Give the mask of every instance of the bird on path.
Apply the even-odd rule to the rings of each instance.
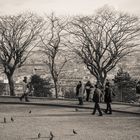
[[[73,128],[73,134],[77,134],[77,133]]]
[[[78,108],[75,108],[76,113],[78,110]]]
[[[53,138],[54,136],[51,130],[50,132],[50,138]]]
[[[38,132],[38,138],[42,137],[41,136],[40,132],[39,134]]]
[[[6,118],[4,116],[4,123],[6,123]]]
[[[28,112],[31,113],[31,110]]]
[[[14,120],[11,116],[11,121],[14,122]]]

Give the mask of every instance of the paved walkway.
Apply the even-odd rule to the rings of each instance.
[[[19,98],[15,97],[6,97],[0,96],[0,104],[24,104],[37,105],[41,105],[56,106],[63,107],[78,108],[89,109],[93,109],[93,102],[84,102],[84,105],[78,105],[78,101],[76,100],[71,100],[57,99],[41,98],[33,98],[31,97],[29,98],[30,102],[20,101],[19,102]],[[127,113],[136,114],[140,115],[140,105],[126,104],[117,103],[113,103],[112,106],[112,108],[114,112],[118,112]],[[106,107],[107,106],[103,103],[100,103],[101,109],[105,109]]]

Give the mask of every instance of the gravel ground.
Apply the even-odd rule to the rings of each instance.
[[[92,110],[84,109],[80,109],[76,111],[72,108],[50,107],[45,106],[23,105],[8,105],[0,104],[0,140],[37,140],[38,133],[42,134],[39,140],[50,140],[50,130],[55,136],[52,140],[140,140],[140,116],[132,115],[130,114],[114,113],[111,115],[104,115],[101,117],[98,116],[98,112],[96,115],[91,115]],[[73,129],[75,129],[78,134],[73,135]],[[11,122],[11,118],[12,116],[15,122]],[[4,123],[4,116],[6,119],[6,123]],[[30,109],[33,112],[29,113]]]

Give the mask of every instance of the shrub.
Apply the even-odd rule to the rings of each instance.
[[[68,87],[70,88],[65,89],[65,92],[64,97],[67,98],[76,98],[76,94],[73,87]]]
[[[50,92],[51,88],[51,85],[49,81],[51,80],[47,80],[42,78],[38,75],[33,75],[31,78],[31,86],[33,87],[34,91],[34,96],[41,97],[45,97],[52,96],[52,93]]]
[[[128,72],[124,72],[122,68],[118,71],[118,72],[114,79],[113,78],[115,86],[116,98],[115,96],[116,100],[121,101],[128,102],[132,100],[135,100],[136,96],[136,81],[131,78]]]

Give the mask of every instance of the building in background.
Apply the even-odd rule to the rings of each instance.
[[[32,75],[36,74],[39,75],[43,78],[51,78],[51,75],[47,66],[44,62],[45,58],[42,56],[41,52],[33,52],[33,54],[22,67],[17,69],[14,74],[14,80],[17,86],[15,86],[17,95],[21,93],[20,92],[21,86],[19,86],[24,76],[27,76],[29,79]],[[90,73],[82,62],[73,60],[70,60],[65,66],[60,75],[60,80],[59,78],[61,90],[67,87],[75,87],[78,82],[79,81],[83,81],[85,84],[89,79],[94,85],[96,82],[96,80],[93,75],[90,74]],[[140,63],[139,52],[138,52],[133,55],[131,55],[122,59],[120,63],[111,71],[109,73],[107,78],[109,79],[113,79],[115,74],[116,74],[120,66],[132,76],[130,77],[133,77],[139,79],[140,77]],[[4,73],[3,72],[2,66],[0,64],[0,79],[1,83],[6,83],[7,79]],[[61,63],[61,59],[59,59],[60,64]],[[7,90],[8,92],[8,87]]]

